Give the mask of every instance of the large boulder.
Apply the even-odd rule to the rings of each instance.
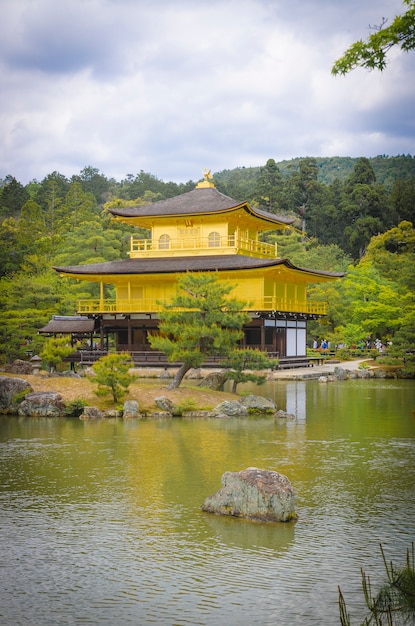
[[[247,407],[237,400],[225,400],[213,409],[213,415],[216,417],[224,418],[233,417],[245,417],[248,415],[248,411]]]
[[[242,517],[253,520],[264,521],[276,521],[285,522],[297,519],[294,506],[295,502],[293,487],[287,477],[277,472],[252,467],[238,472],[225,472],[222,477],[222,488],[215,494],[207,498],[201,507],[203,511],[229,516]]]
[[[79,417],[79,419],[84,421],[97,420],[104,418],[104,414],[98,407],[94,406],[85,406],[83,412]]]
[[[133,400],[128,400],[124,402],[123,411],[123,418],[126,419],[134,419],[139,417],[139,405],[137,401]]]
[[[348,374],[346,370],[344,368],[337,366],[334,369],[334,376],[339,380],[345,380],[348,378]]]
[[[173,416],[180,416],[181,412],[180,408],[173,403],[170,399],[165,396],[156,397],[154,401],[156,405],[160,410]]]
[[[25,393],[26,394],[34,391],[31,386],[26,380],[19,378],[4,376],[0,376],[0,414],[17,414],[20,403],[23,401]]]
[[[46,417],[66,417],[66,412],[65,405],[61,395],[56,392],[34,392],[26,395],[25,398],[18,408],[18,414],[21,416]]]
[[[222,391],[225,383],[228,377],[227,371],[221,370],[222,371],[217,371],[210,373],[206,376],[199,382],[199,386],[205,387],[217,391]]]
[[[7,372],[15,374],[32,374],[33,369],[31,363],[20,359],[16,359],[11,365],[6,365],[4,369]]]
[[[241,399],[240,403],[247,408],[249,413],[263,413],[274,414],[277,410],[277,406],[274,400],[260,396],[249,394]]]

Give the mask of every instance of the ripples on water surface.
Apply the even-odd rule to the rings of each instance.
[[[341,585],[355,624],[362,615],[360,567],[367,569],[375,583],[383,571],[378,543],[383,542],[387,556],[401,562],[415,534],[415,423],[411,412],[415,407],[415,384],[411,381],[349,381],[328,385],[315,382],[278,382],[255,391],[275,398],[280,407],[297,414],[297,421],[284,424],[268,419],[132,421],[112,420],[98,422],[4,418],[0,420],[0,580],[1,588],[0,623],[37,626],[73,624],[269,625],[292,624],[311,625],[338,624],[337,585]],[[219,489],[222,472],[250,466],[259,466],[288,475],[296,492],[299,521],[295,524],[262,524],[213,516],[199,511],[204,498]]]

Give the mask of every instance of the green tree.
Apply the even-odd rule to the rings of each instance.
[[[72,265],[103,262],[121,258],[122,238],[122,231],[110,228],[105,228],[105,222],[98,216],[94,217],[90,216],[88,220],[84,220],[67,232],[61,241],[59,253],[55,255],[54,263],[59,266],[66,265]]]
[[[397,331],[401,326],[404,312],[402,306],[402,291],[396,283],[382,276],[376,269],[371,261],[365,259],[355,268],[351,268],[342,282],[342,292],[351,310],[349,322],[361,326],[369,336],[383,338]]]
[[[70,181],[80,183],[84,192],[93,194],[97,203],[102,203],[106,198],[109,192],[110,184],[106,177],[96,168],[90,166],[86,166],[81,171],[79,175],[73,175]]]
[[[223,368],[228,370],[227,374],[229,379],[233,380],[232,392],[236,393],[238,384],[248,382],[253,382],[259,385],[266,381],[266,375],[260,374],[255,374],[253,370],[263,370],[276,367],[278,364],[278,359],[270,359],[267,354],[258,350],[250,349],[236,349],[231,352],[221,364]]]
[[[15,177],[8,175],[4,179],[0,197],[0,218],[13,216],[18,217],[22,207],[29,199],[29,194],[23,185],[17,181]]]
[[[48,367],[49,371],[57,370],[59,366],[63,363],[64,359],[74,352],[74,349],[70,342],[70,337],[53,337],[55,338],[50,338],[45,342],[40,355],[43,360],[48,363]]]
[[[274,159],[269,159],[264,167],[261,166],[256,185],[256,199],[258,203],[266,208],[269,212],[276,213],[280,208],[281,204],[282,182],[282,177]]]
[[[65,198],[65,202],[60,211],[61,215],[60,224],[61,228],[71,227],[75,227],[83,221],[91,219],[98,214],[97,204],[94,195],[90,192],[85,192],[79,182],[73,182],[70,186]]]
[[[404,4],[408,7],[407,11],[401,15],[395,17],[388,27],[386,25],[388,20],[384,18],[379,26],[372,27],[373,31],[369,36],[365,42],[361,39],[351,45],[346,51],[342,57],[335,61],[331,71],[333,75],[344,75],[357,67],[361,67],[371,70],[375,69],[383,71],[387,65],[387,54],[392,47],[397,46],[407,52],[415,49],[415,0],[403,0]]]
[[[179,278],[176,293],[159,314],[159,333],[148,337],[152,348],[160,350],[166,354],[170,362],[183,362],[168,388],[178,388],[188,370],[200,367],[209,356],[228,356],[243,335],[242,328],[249,319],[248,315],[242,311],[245,303],[234,298],[227,297],[233,288],[231,284],[220,282],[217,274],[203,273],[187,273]]]
[[[41,349],[46,338],[38,334],[38,330],[44,326],[53,314],[63,315],[73,313],[76,301],[70,290],[55,271],[33,265],[33,271],[23,271],[15,273],[12,277],[3,277],[0,281],[0,359],[10,361],[16,358],[24,358],[28,351],[38,353]]]
[[[394,212],[397,217],[397,222],[406,221],[415,222],[415,179],[413,178],[406,180],[399,178],[398,180],[394,181],[391,192],[391,200]]]
[[[353,172],[345,182],[340,214],[337,222],[339,229],[343,234],[340,246],[356,259],[360,258],[364,255],[367,244],[372,236],[394,225],[394,217],[389,195],[383,185],[377,183],[375,174],[367,158],[361,158],[356,164]]]
[[[316,229],[316,212],[318,212],[323,202],[324,187],[318,182],[318,174],[319,170],[316,158],[306,158],[300,160],[298,164],[298,169],[295,170],[285,185],[285,206],[298,216],[304,238],[306,232],[312,236],[318,236]]]
[[[130,374],[129,370],[132,366],[131,356],[126,353],[119,353],[115,354],[109,354],[101,358],[94,364],[92,368],[96,376],[90,376],[89,379],[94,383],[98,385],[97,394],[102,397],[111,393],[114,403],[117,403],[126,393],[130,384],[136,379],[136,376]]]

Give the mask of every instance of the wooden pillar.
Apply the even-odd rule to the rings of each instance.
[[[128,317],[127,322],[127,338],[128,350],[131,351],[132,349],[132,332],[131,321],[130,317]]]
[[[265,350],[265,322],[264,318],[261,318],[261,351],[264,352]]]
[[[102,280],[100,283],[100,311],[103,311],[104,309],[104,301],[105,297],[104,288],[104,283]]]
[[[103,350],[104,350],[104,338],[103,321],[101,317],[100,322],[100,349]],[[108,350],[108,345],[107,348]]]
[[[273,351],[276,352],[277,352],[277,329],[276,318],[274,318],[273,337]]]

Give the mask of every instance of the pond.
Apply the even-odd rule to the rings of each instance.
[[[415,383],[411,381],[352,380],[326,384],[315,381],[277,381],[251,390],[275,399],[279,407],[296,415],[295,421],[282,422],[273,418],[187,419],[82,422],[76,419],[39,419],[8,417],[0,418],[0,578],[1,590],[0,623],[37,626],[68,624],[257,625],[301,624],[306,625],[339,624],[337,600],[340,584],[355,625],[364,613],[360,573],[361,566],[370,574],[375,586],[384,572],[378,544],[383,544],[387,558],[402,564],[407,548],[415,538]],[[222,474],[251,466],[279,471],[289,477],[295,491],[298,522],[274,524],[257,523],[205,514],[199,509],[205,498],[219,489]]]

